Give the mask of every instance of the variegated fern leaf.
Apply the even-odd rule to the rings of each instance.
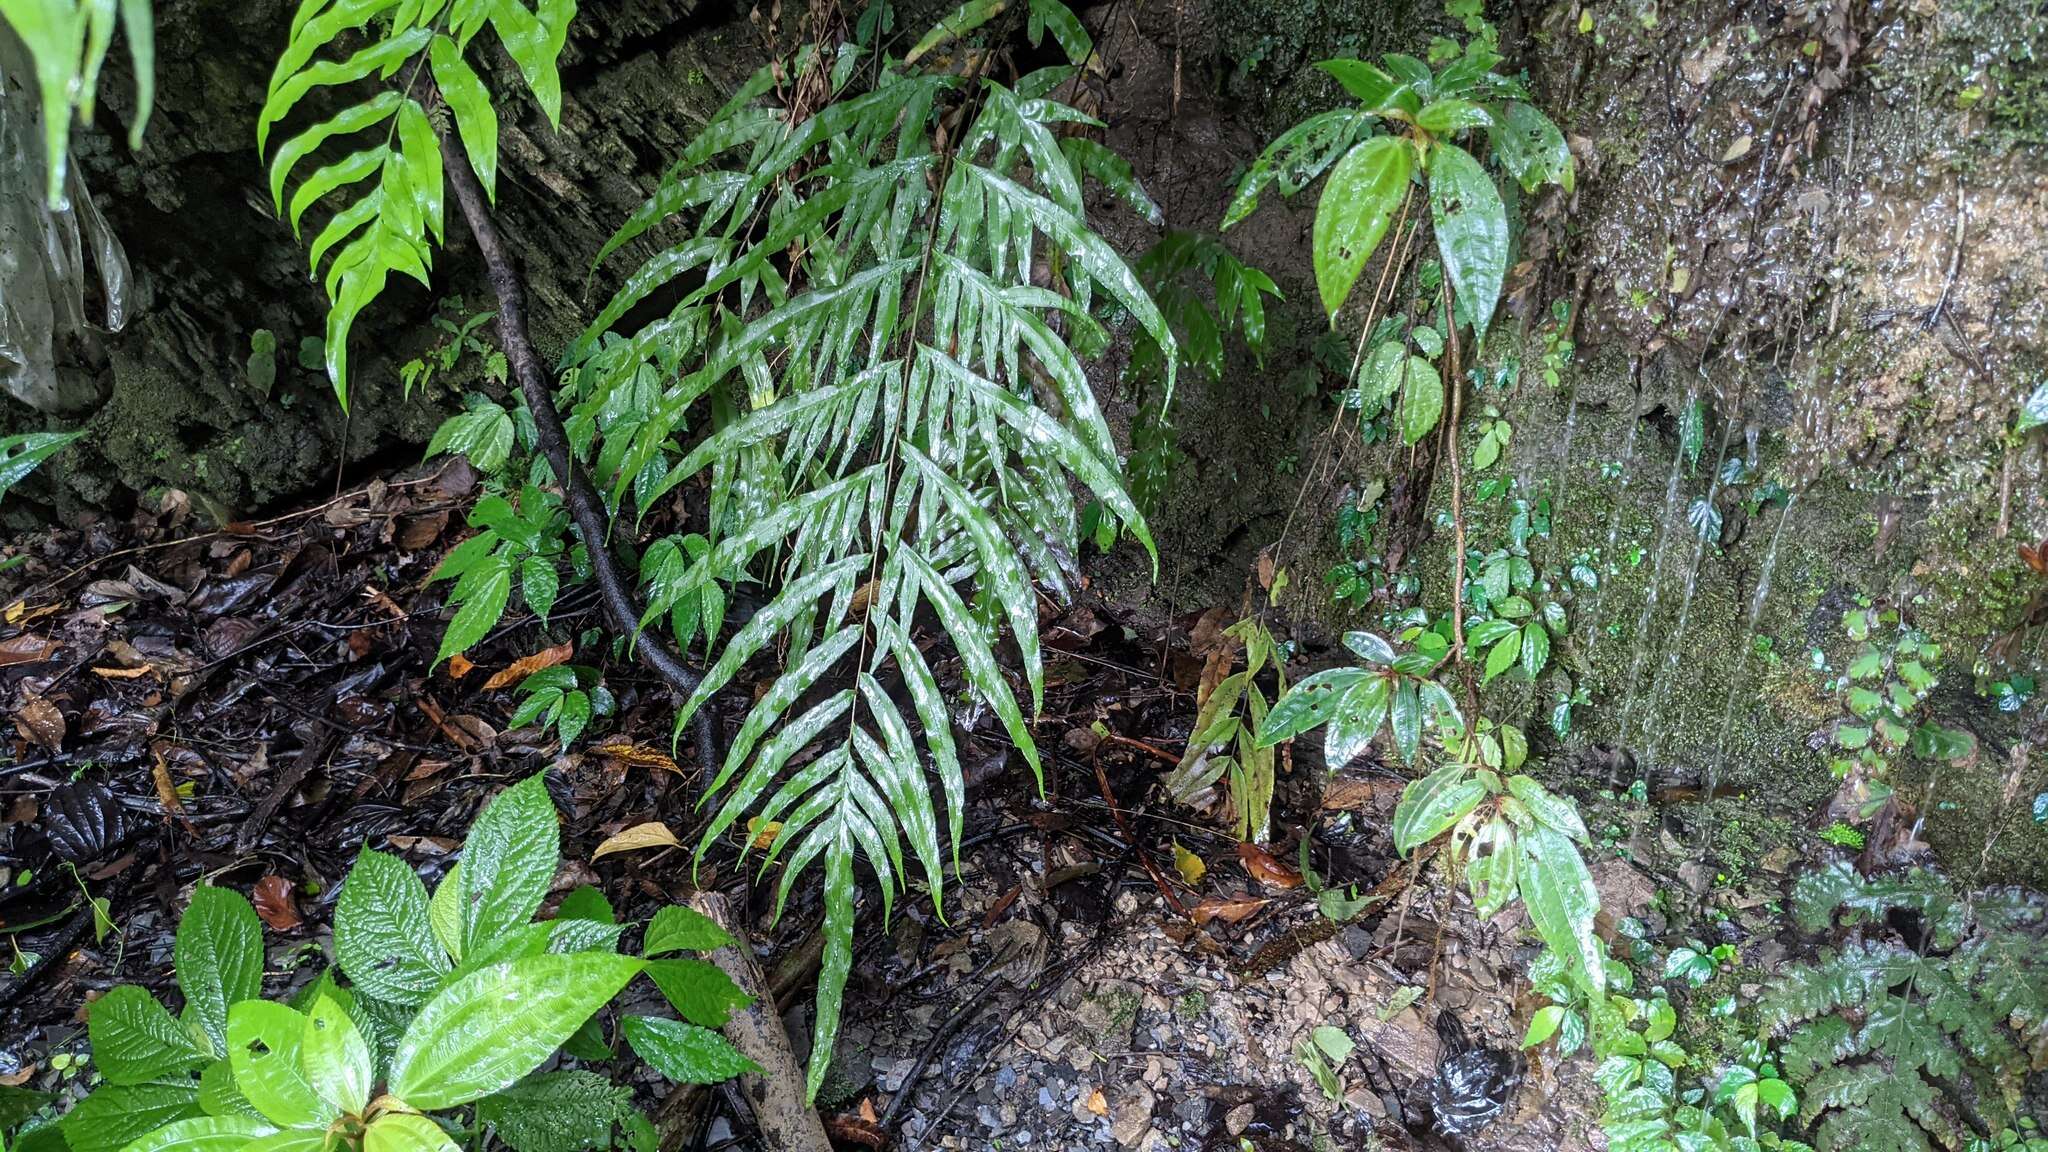
[[[289,42],[276,64],[257,128],[258,154],[270,156],[268,174],[275,210],[286,216],[298,236],[308,209],[329,196],[353,197],[330,216],[309,247],[311,271],[316,276],[329,253],[323,284],[330,303],[325,339],[325,366],[343,408],[347,408],[347,343],[354,319],[380,294],[394,271],[430,286],[431,245],[443,242],[443,160],[428,104],[437,87],[480,184],[494,201],[498,127],[489,89],[463,57],[472,39],[487,26],[493,29],[551,123],[558,123],[561,93],[556,63],[576,10],[575,0],[538,0],[537,10],[518,0],[302,0],[291,25]],[[271,132],[317,88],[353,87],[373,77],[385,83],[287,139],[270,155]],[[293,170],[310,159],[320,165],[294,182]],[[284,189],[295,182],[288,213]]]
[[[687,481],[708,487],[712,529],[691,549],[674,541],[648,569],[646,627],[667,619],[685,644],[702,628],[712,661],[679,726],[758,654],[776,645],[783,671],[750,710],[705,797],[718,801],[698,854],[750,813],[781,827],[763,865],[782,862],[776,909],[811,864],[824,870],[825,936],[808,1088],[815,1095],[830,1059],[852,952],[858,859],[874,871],[885,907],[909,881],[903,843],[938,901],[948,845],[957,855],[965,791],[950,719],[955,706],[913,624],[922,612],[937,623],[960,660],[971,707],[992,713],[1034,773],[1041,765],[1030,724],[1043,692],[1035,584],[1064,594],[1076,551],[1075,481],[1152,548],[1142,519],[1120,482],[1116,450],[1075,349],[1103,343],[1092,305],[1112,301],[1174,360],[1172,334],[1131,269],[1086,222],[1083,175],[1126,197],[1137,192],[1128,168],[1083,134],[1102,125],[1052,95],[1077,69],[1049,68],[1003,83],[911,68],[857,45],[811,49],[755,75],[692,143],[602,255],[672,221],[684,238],[641,264],[568,356],[573,410],[565,424],[615,503],[645,510]],[[723,586],[743,581],[775,589],[769,603],[730,634],[722,633]],[[1086,55],[1085,33],[1057,0],[1032,0],[1033,26],[1050,26],[1077,61]],[[826,77],[822,106],[793,109],[779,99],[788,76]],[[1014,643],[1024,692],[1015,690],[996,656],[1003,625]],[[647,324],[617,327],[658,293],[677,302]]]

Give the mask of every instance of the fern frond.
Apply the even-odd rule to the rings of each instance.
[[[498,124],[488,88],[462,56],[472,36],[491,25],[551,123],[559,120],[560,90],[556,62],[575,12],[575,0],[542,0],[531,10],[520,0],[303,0],[293,19],[288,41],[273,71],[257,126],[257,154],[268,157],[268,182],[275,209],[300,236],[305,216],[316,203],[347,195],[354,198],[334,211],[309,248],[312,273],[320,276],[330,303],[325,342],[326,369],[341,405],[347,407],[348,340],[356,317],[380,295],[394,272],[429,285],[433,246],[444,241],[442,147],[429,115],[427,76],[451,115],[465,155],[485,192],[494,199]],[[379,89],[291,136],[270,156],[272,130],[298,115],[308,98],[327,88],[352,93],[364,82],[393,83],[403,74],[403,83]],[[299,178],[287,208],[284,192],[301,166],[340,143],[351,149]],[[344,37],[360,32],[371,40],[344,57],[324,56]]]
[[[886,919],[915,867],[942,909],[946,853],[959,854],[965,791],[952,716],[962,702],[991,716],[1034,774],[1041,765],[1031,726],[1043,693],[1037,586],[1064,591],[1076,544],[1072,491],[1084,488],[1150,545],[1120,478],[1115,446],[1076,349],[1104,344],[1091,304],[1099,292],[1166,349],[1174,338],[1139,277],[1087,223],[1080,179],[1089,174],[1128,200],[1143,192],[1102,145],[1075,136],[1100,125],[1050,95],[1060,73],[1035,74],[1011,88],[884,65],[871,86],[807,110],[763,103],[773,84],[765,71],[719,112],[598,256],[651,248],[595,325],[571,346],[576,428],[589,429],[596,473],[616,503],[645,509],[689,483],[709,490],[709,546],[687,563],[671,552],[649,582],[644,626],[652,627],[721,582],[754,580],[779,589],[749,621],[711,642],[715,658],[678,724],[771,644],[783,653],[782,671],[752,706],[705,796],[714,809],[698,857],[751,815],[757,828],[779,823],[761,867],[779,867],[777,909],[813,865],[823,872],[826,930],[809,1085],[814,1093],[829,1062],[852,945],[857,867],[873,872]],[[1033,0],[1032,19],[1070,48],[1086,37],[1055,0]],[[960,665],[961,689],[944,689],[917,631],[925,622]],[[629,331],[612,330],[643,301],[665,291],[678,300],[666,314]],[[652,378],[659,395],[620,420],[616,396],[641,394]],[[799,51],[783,76],[833,54]],[[1014,678],[999,656],[1005,631],[1017,657]]]

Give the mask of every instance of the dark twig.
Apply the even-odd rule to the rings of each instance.
[[[529,339],[523,282],[499,232],[493,214],[451,129],[442,128],[439,133],[447,181],[485,264],[487,276],[498,303],[496,324],[506,358],[534,421],[540,451],[562,485],[571,520],[584,543],[607,614],[616,631],[635,638],[632,647],[638,659],[686,701],[697,690],[702,677],[654,635],[640,633],[641,612],[609,546],[610,519],[593,484],[574,459],[550,387]],[[696,711],[694,723],[698,760],[707,785],[718,764],[714,697]]]

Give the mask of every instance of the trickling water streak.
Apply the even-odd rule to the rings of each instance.
[[[1706,777],[1704,794],[1710,797],[1715,794],[1726,759],[1737,695],[1746,684],[1747,665],[1754,646],[1757,627],[1769,593],[1780,542],[1792,520],[1798,497],[1797,491],[1790,495],[1768,545],[1748,615],[1745,638],[1739,651],[1738,664],[1727,694],[1715,759]]]
[[[1573,385],[1565,420],[1562,448],[1550,486],[1552,531],[1545,551],[1543,570],[1548,573],[1554,561],[1558,535],[1555,527],[1560,523],[1568,492],[1578,402],[1576,380]]]
[[[1643,606],[1631,637],[1633,650],[1619,729],[1625,746],[1635,709],[1640,681],[1647,653],[1654,645],[1647,643],[1645,636],[1659,602],[1663,571],[1676,515],[1685,455],[1681,444],[1675,446],[1673,464],[1668,481],[1663,513],[1657,539],[1652,570]],[[1691,408],[1697,398],[1696,388],[1688,393],[1686,407]],[[1591,641],[1597,642],[1597,634]]]
[[[1652,679],[1650,709],[1643,732],[1651,740],[1645,764],[1655,764],[1663,743],[1663,731],[1658,724],[1671,683],[1676,677],[1684,650],[1683,643],[1689,621],[1690,607],[1694,601],[1698,577],[1709,541],[1707,536],[1688,514],[1687,521],[1695,538],[1695,549],[1685,582],[1681,608],[1674,631],[1669,638],[1663,667]],[[1714,508],[1721,484],[1721,476],[1733,438],[1735,420],[1731,418],[1725,424],[1705,501],[1709,508]]]
[[[1632,465],[1640,419],[1631,395],[1627,428],[1614,503],[1609,514],[1605,545],[1601,556],[1600,575],[1586,629],[1587,653],[1589,657],[1597,643],[1599,623],[1608,587],[1612,583],[1611,574],[1605,570],[1613,566],[1622,516],[1626,502],[1626,496],[1632,475]]]

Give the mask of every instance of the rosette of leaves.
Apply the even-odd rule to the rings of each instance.
[[[1573,189],[1574,163],[1562,134],[1516,80],[1494,72],[1501,58],[1483,42],[1474,42],[1436,69],[1416,57],[1388,53],[1376,64],[1354,58],[1320,62],[1357,103],[1310,117],[1277,138],[1247,171],[1223,220],[1226,229],[1251,214],[1268,186],[1294,196],[1328,172],[1316,213],[1312,237],[1314,270],[1323,307],[1333,324],[1360,275],[1420,184],[1428,203],[1438,253],[1454,294],[1458,321],[1483,342],[1505,278],[1510,252],[1506,207],[1486,165],[1464,146],[1483,133],[1485,156],[1529,193],[1549,183]],[[1368,417],[1396,393],[1402,397],[1404,439],[1415,444],[1441,417],[1444,385],[1433,365],[1398,342],[1386,340],[1361,358],[1361,388],[1368,382],[1380,403],[1367,405]]]
[[[1448,689],[1433,678],[1448,653],[1420,648],[1399,656],[1385,638],[1367,631],[1351,631],[1344,636],[1346,648],[1363,662],[1360,666],[1327,669],[1304,678],[1282,694],[1259,729],[1258,744],[1266,748],[1324,726],[1325,765],[1335,772],[1363,753],[1383,727],[1389,730],[1395,748],[1403,761],[1412,764],[1420,753],[1425,722],[1448,728],[1462,728],[1462,717]]]
[[[309,246],[310,271],[320,276],[330,304],[324,343],[324,363],[340,404],[346,409],[348,340],[354,320],[384,289],[392,273],[408,276],[431,288],[432,248],[444,239],[444,160],[434,117],[451,117],[465,156],[487,196],[495,197],[499,124],[490,91],[465,56],[477,34],[488,26],[518,68],[529,91],[552,125],[559,124],[561,93],[557,62],[577,7],[575,0],[541,0],[532,8],[522,0],[301,0],[292,20],[287,44],[275,66],[257,124],[257,152],[266,158],[274,210],[301,236],[307,211],[330,197],[345,202],[329,216]],[[318,89],[338,90],[323,118],[285,139],[273,153],[269,146],[273,129],[294,118],[313,120],[300,105]]]
[[[642,1058],[671,1078],[708,1083],[752,1068],[712,1029],[748,1000],[715,966],[668,954],[729,943],[717,926],[687,909],[666,909],[647,927],[642,957],[616,951],[622,928],[592,889],[570,895],[555,920],[533,921],[558,869],[557,816],[539,776],[495,797],[473,825],[458,862],[431,896],[419,877],[397,857],[365,848],[344,883],[333,919],[337,970],[329,970],[286,1002],[264,999],[262,925],[246,898],[222,887],[198,887],[178,925],[172,959],[185,1005],[177,1016],[139,985],[118,986],[90,1006],[87,1030],[104,1083],[63,1118],[60,1128],[71,1152],[265,1151],[450,1152],[488,1127],[515,1152],[559,1152],[607,1143],[620,1124],[637,1143],[654,1135],[622,1089],[592,1070],[536,1071],[565,1046],[584,1056],[609,1057],[591,1019],[636,976],[646,972],[684,1019],[627,1018],[624,1034]]]
[[[1472,650],[1485,652],[1484,675],[1486,682],[1517,667],[1531,681],[1549,664],[1554,639],[1569,635],[1568,619],[1562,604],[1551,596],[1548,581],[1540,579],[1528,554],[1526,531],[1513,535],[1508,546],[1475,558],[1466,591],[1466,603],[1477,618],[1466,622],[1465,641]]]
[[[886,915],[914,865],[940,898],[946,850],[959,844],[965,788],[951,722],[960,694],[941,690],[937,667],[956,654],[967,694],[1038,773],[1031,721],[1043,692],[1035,584],[1066,596],[1079,534],[1071,486],[1083,488],[1150,551],[1150,534],[1119,478],[1116,449],[1076,351],[1102,345],[1096,307],[1112,303],[1164,351],[1169,383],[1179,357],[1174,337],[1137,275],[1086,221],[1083,180],[1121,189],[1129,171],[1104,148],[1066,146],[1102,126],[1055,96],[1079,71],[1051,66],[1005,82],[936,70],[885,54],[872,20],[852,45],[811,45],[756,72],[691,142],[599,258],[642,238],[672,240],[637,267],[568,354],[567,429],[617,510],[645,512],[685,484],[701,485],[710,511],[704,546],[647,571],[645,627],[699,628],[712,657],[679,727],[759,654],[774,650],[781,669],[751,706],[704,798],[714,809],[699,854],[749,814],[782,826],[762,865],[782,864],[776,909],[814,864],[823,870],[825,926],[808,1088],[815,1095],[830,1061],[851,959],[859,862],[874,872]],[[1029,21],[1079,64],[1092,51],[1078,22],[1057,0],[1032,0]],[[766,602],[736,629],[694,610],[744,584],[759,585]],[[951,17],[912,58],[946,40],[982,34],[998,48],[1008,20],[980,27],[1001,4]],[[1014,686],[996,656],[1006,624],[1021,672]],[[942,645],[928,652],[913,625],[933,621]]]
[[[1994,889],[1963,898],[1926,873],[1864,878],[1840,864],[1801,878],[1795,887],[1795,914],[1805,927],[1848,925],[1847,939],[1816,963],[1793,966],[1768,985],[1761,1006],[1765,1026],[1778,1037],[1784,1074],[1802,1096],[1801,1121],[1812,1126],[1813,1144],[1824,1151],[1912,1152],[1989,1146],[2028,1117],[2025,1076],[2048,1056],[2048,963],[2042,959],[2043,908],[2037,896],[2014,889]],[[1911,937],[1900,937],[1894,924],[1913,925]]]
[[[1178,803],[1187,803],[1220,780],[1227,784],[1237,819],[1236,835],[1240,841],[1264,842],[1269,827],[1276,755],[1272,742],[1262,741],[1262,729],[1269,711],[1267,697],[1256,681],[1270,662],[1279,694],[1288,691],[1285,673],[1275,640],[1262,622],[1252,617],[1229,626],[1223,634],[1245,649],[1245,669],[1229,674],[1233,657],[1228,650],[1209,657],[1220,678],[1203,686],[1194,726],[1179,764],[1161,780],[1167,795]]]

